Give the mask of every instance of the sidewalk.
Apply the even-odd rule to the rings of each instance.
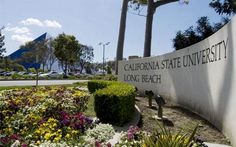
[[[204,143],[209,147],[232,147],[230,146],[221,144],[207,143],[208,142]]]

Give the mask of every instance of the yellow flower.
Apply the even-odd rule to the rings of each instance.
[[[73,130],[72,133],[73,134],[77,134],[80,133],[76,130]]]
[[[65,138],[66,137],[68,139],[71,137],[70,134],[66,134]]]
[[[53,123],[53,127],[56,127],[58,125],[55,123]]]
[[[63,131],[60,129],[58,129],[57,133],[61,133]]]
[[[54,137],[54,142],[58,142],[61,138],[60,137],[56,137],[55,139]]]
[[[51,134],[50,133],[46,133],[44,136],[45,141],[46,140],[49,140],[51,138]]]
[[[40,145],[42,143],[38,140],[36,143],[36,145]]]
[[[38,128],[35,132],[36,134],[40,134],[40,130]]]

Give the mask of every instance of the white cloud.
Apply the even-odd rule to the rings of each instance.
[[[33,38],[23,34],[19,35],[20,34],[14,34],[16,35],[12,35],[11,38],[13,40],[21,43],[22,44],[26,43],[26,42],[34,40],[33,39]]]
[[[31,34],[29,29],[26,27],[19,27],[15,26],[17,27],[6,27],[5,30],[10,32],[14,32],[16,34],[25,34],[30,35]]]
[[[58,21],[52,20],[53,21],[49,20],[45,20],[44,23],[46,27],[59,28],[63,27],[62,26],[62,25],[57,22]]]
[[[42,27],[44,25],[39,19],[33,18],[27,18],[26,20],[22,20],[21,23],[25,25],[34,25]]]
[[[42,21],[36,18],[27,18],[26,20],[22,20],[21,23],[25,25],[33,25],[41,27],[47,27],[54,28],[58,29],[56,28],[61,28],[62,26],[60,23],[54,20],[46,20]]]

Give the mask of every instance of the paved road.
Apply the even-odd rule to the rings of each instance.
[[[36,81],[34,80],[24,80],[20,81],[18,80],[16,81],[0,81],[0,86],[32,86],[36,84]],[[71,84],[77,82],[85,82],[88,80],[39,80],[39,85],[56,85]]]

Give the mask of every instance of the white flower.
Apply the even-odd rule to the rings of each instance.
[[[13,147],[20,147],[20,142],[21,141],[17,140],[10,146]]]

